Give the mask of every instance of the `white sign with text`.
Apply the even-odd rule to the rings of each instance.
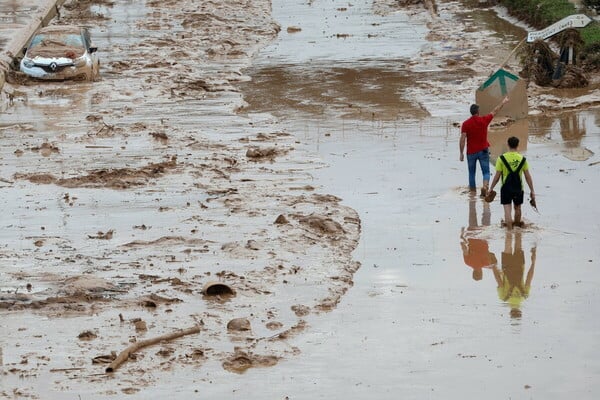
[[[574,15],[570,15],[540,31],[532,32],[528,32],[527,42],[530,43],[538,39],[545,39],[554,35],[566,29],[571,28],[580,28],[584,27],[589,24],[593,20],[585,14],[576,14]]]

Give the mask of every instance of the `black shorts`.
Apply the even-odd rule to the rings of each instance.
[[[511,192],[502,187],[501,190],[501,204],[504,205],[514,203],[514,205],[519,205],[523,204],[524,196],[524,191],[516,192]]]

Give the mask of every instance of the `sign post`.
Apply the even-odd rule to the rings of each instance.
[[[551,25],[540,31],[533,32],[529,32],[527,38],[527,42],[529,43],[533,42],[538,39],[545,39],[554,35],[566,29],[573,28],[582,28],[588,25],[593,20],[585,14],[575,14],[566,17],[559,21]]]

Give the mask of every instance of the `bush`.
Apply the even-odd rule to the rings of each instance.
[[[600,10],[600,0],[585,0],[583,1],[584,5],[597,10]]]

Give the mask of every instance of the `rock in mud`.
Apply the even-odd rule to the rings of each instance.
[[[282,329],[283,325],[281,322],[276,321],[271,321],[266,324],[267,329],[275,331],[274,330]]]
[[[251,329],[251,325],[250,321],[246,318],[237,318],[230,320],[227,325],[227,330],[230,331],[250,331]]]
[[[258,244],[255,240],[248,240],[245,247],[248,249],[253,250],[260,250],[260,246]]]
[[[248,369],[254,367],[267,367],[276,365],[279,359],[274,356],[261,356],[248,353],[236,348],[234,354],[232,355],[223,362],[223,368],[231,372],[238,373],[244,373]]]
[[[304,305],[293,305],[291,308],[297,316],[300,317],[308,315],[310,312],[310,308]]]
[[[309,226],[313,230],[319,233],[328,235],[339,234],[344,232],[342,226],[337,222],[331,219],[326,217],[312,214],[314,215],[311,215],[300,219],[300,222]]]
[[[274,223],[277,224],[283,225],[284,224],[288,224],[289,222],[287,218],[282,214],[280,214],[276,219]]]
[[[62,291],[68,295],[75,295],[98,294],[105,292],[120,292],[121,290],[116,286],[102,278],[90,276],[77,276],[66,279],[63,284]]]
[[[280,152],[274,147],[267,147],[263,148],[257,147],[250,147],[246,153],[246,157],[253,159],[271,159],[277,156]]]
[[[81,332],[78,336],[78,337],[80,340],[89,341],[94,339],[98,336],[93,332],[88,330],[88,331]]]
[[[147,331],[147,326],[146,322],[140,319],[134,322],[135,330],[138,332],[142,332]]]

